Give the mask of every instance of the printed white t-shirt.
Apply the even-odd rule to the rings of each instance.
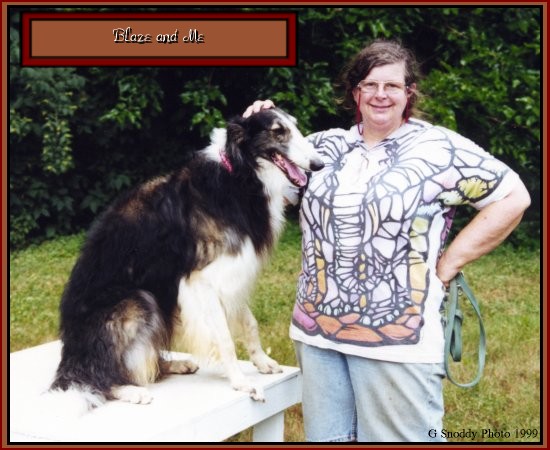
[[[469,204],[479,209],[508,195],[519,180],[515,172],[471,141],[450,130],[412,118],[379,144],[368,150],[355,126],[349,130],[333,129],[309,136],[325,162],[324,170],[313,172],[303,197],[300,214],[302,233],[302,270],[298,279],[297,297],[290,329],[291,338],[311,345],[369,358],[400,362],[423,363],[443,362],[444,342],[440,311],[445,289],[434,271],[451,225],[455,206]]]

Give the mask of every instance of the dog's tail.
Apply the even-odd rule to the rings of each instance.
[[[86,414],[89,410],[102,401],[101,397],[76,388],[66,390],[50,389],[41,393],[36,391],[23,393],[16,401],[10,401],[10,431],[14,436],[18,435],[32,437],[32,440],[50,440],[55,441],[71,432],[78,423],[79,419]]]
[[[121,362],[112,353],[108,348],[88,350],[90,346],[82,348],[81,342],[71,338],[71,342],[64,342],[61,353],[61,360],[57,368],[55,377],[48,390],[42,394],[41,402],[50,406],[52,411],[60,412],[65,417],[79,417],[94,408],[100,406],[112,397],[110,393],[112,385],[126,384]]]
[[[80,420],[90,409],[102,402],[102,396],[75,387],[66,390],[52,389],[41,392],[36,391],[23,393],[18,397],[17,401],[10,401],[10,435],[31,438],[32,441],[58,441],[71,434],[76,430]]]
[[[40,397],[41,406],[46,407],[49,412],[64,417],[69,417],[73,418],[80,417],[94,408],[102,405],[107,399],[103,394],[86,386],[72,385],[68,389],[64,390],[54,387],[43,393]]]

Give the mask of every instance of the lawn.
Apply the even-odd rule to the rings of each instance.
[[[480,303],[488,339],[487,361],[482,381],[473,389],[460,389],[446,382],[445,391],[446,414],[444,428],[448,434],[452,433],[451,442],[472,442],[466,431],[475,431],[477,435],[473,442],[536,442],[540,439],[541,391],[540,383],[541,353],[540,252],[526,251],[503,245],[494,252],[466,268],[465,274]],[[10,352],[56,339],[58,326],[58,304],[64,286],[83,240],[83,234],[57,239],[10,254],[10,302],[9,307],[10,329]],[[268,266],[261,276],[252,301],[252,308],[258,320],[264,348],[283,365],[296,365],[292,343],[287,336],[297,276],[300,265],[300,233],[297,225],[290,221]],[[463,361],[452,368],[456,378],[465,380],[472,376],[476,367],[476,321],[469,311],[465,320],[465,345]],[[300,442],[304,439],[300,406],[295,406],[285,413],[285,439],[290,442]],[[242,442],[252,439],[249,429],[229,440]],[[240,358],[245,356],[240,348]]]

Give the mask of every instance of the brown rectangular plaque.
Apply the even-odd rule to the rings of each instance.
[[[134,65],[163,66],[193,65],[290,66],[296,64],[296,13],[22,13],[22,66],[130,66]]]

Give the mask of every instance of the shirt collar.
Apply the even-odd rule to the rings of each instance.
[[[395,130],[378,144],[372,148],[376,148],[382,144],[386,143],[390,140],[398,139],[403,136],[409,133],[413,130],[419,128],[423,128],[430,124],[418,119],[411,118]],[[364,144],[363,138],[358,129],[356,124],[349,129],[350,136],[354,142]]]

